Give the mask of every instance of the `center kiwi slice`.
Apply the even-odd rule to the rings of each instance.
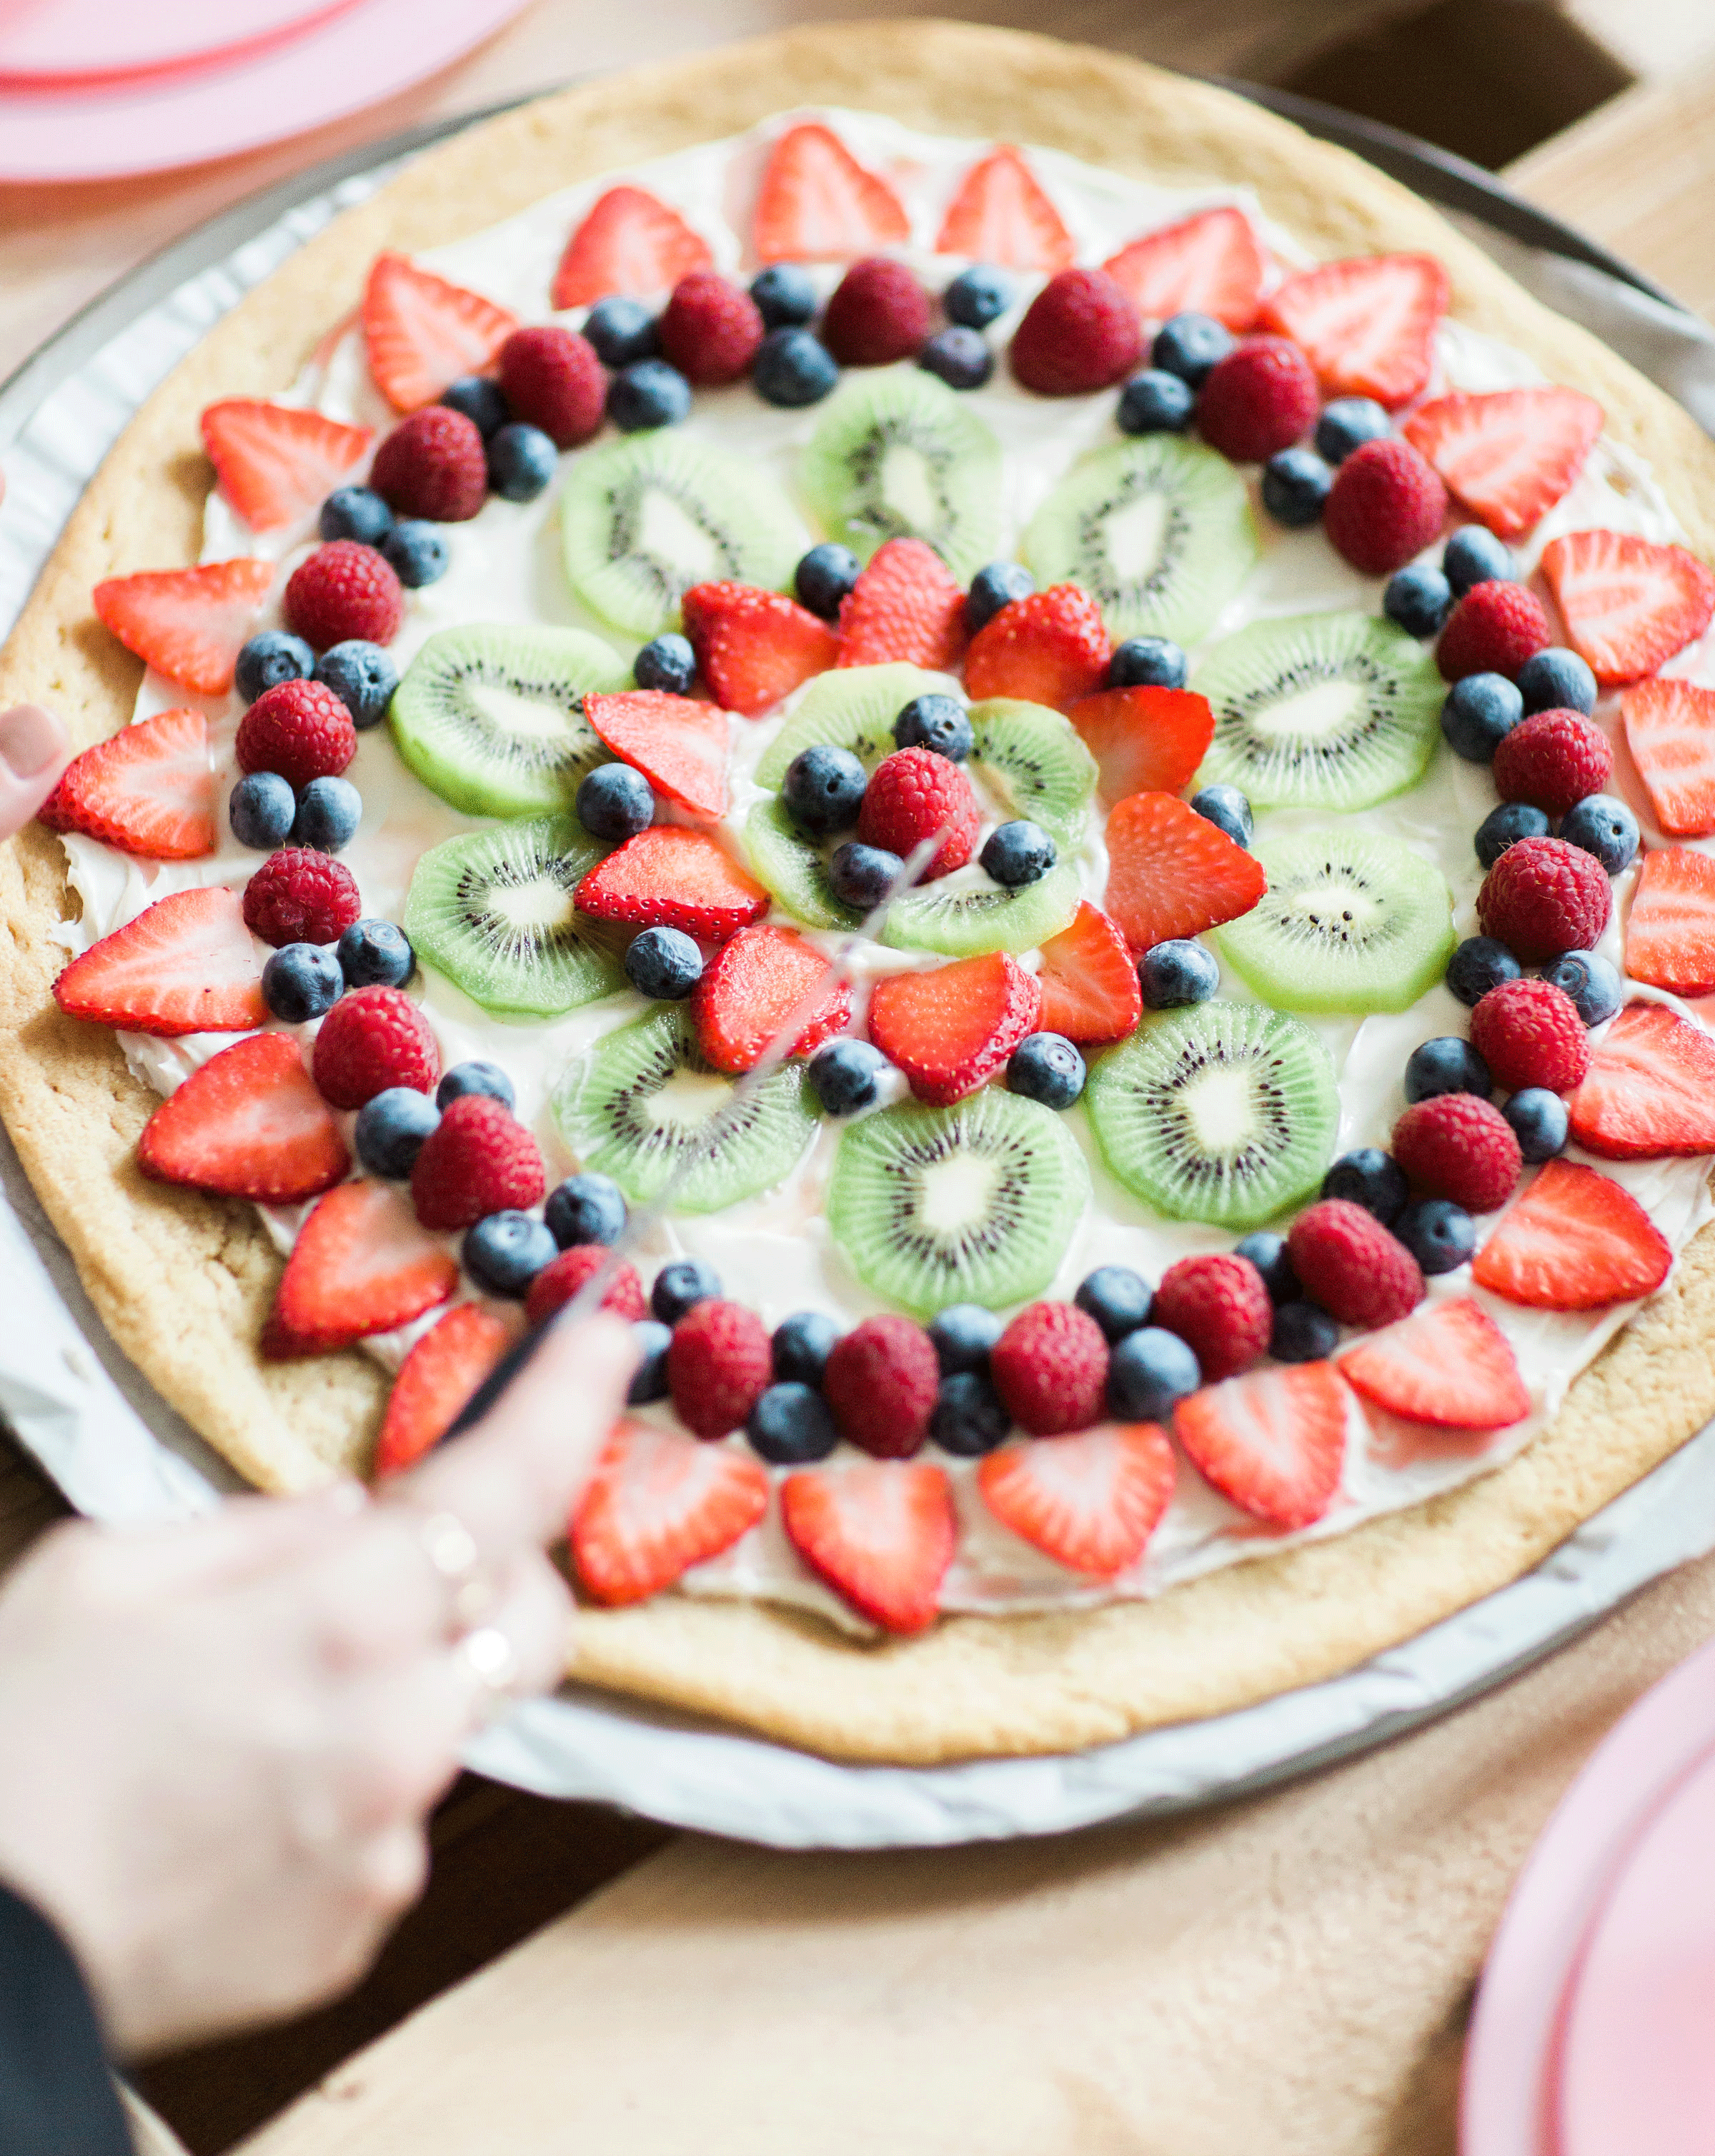
[[[1256,1226],[1316,1191],[1332,1154],[1340,1116],[1337,1080],[1330,1055],[1314,1034],[1297,1019],[1261,1007],[1217,999],[1151,1019],[1128,1040],[1101,1056],[1094,1065],[1084,1098],[1102,1157],[1119,1182],[1163,1214],[1239,1231]]]
[[[947,692],[954,686],[946,677],[901,661],[877,665],[833,670],[815,677],[755,769],[755,784],[778,792],[791,762],[804,749],[819,745],[838,746],[855,754],[870,773],[896,748],[893,725],[904,706],[921,695]]]
[[[925,1318],[955,1303],[973,1302],[994,1309],[1038,1295],[1050,1286],[1089,1198],[1089,1179],[1082,1155],[1062,1119],[1039,1104],[992,1086],[947,1108],[903,1103],[848,1126],[840,1138],[827,1200],[827,1215],[834,1239],[858,1276],[873,1291]]]
[[[1435,753],[1445,686],[1430,648],[1380,619],[1350,611],[1260,621],[1222,640],[1199,668],[1192,685],[1210,702],[1216,727],[1196,783],[1236,784],[1259,808],[1310,806],[1349,811],[1371,805],[1416,784]]]
[[[1098,602],[1116,640],[1142,634],[1158,634],[1188,646],[1205,636],[1259,558],[1259,540],[1246,488],[1233,465],[1213,449],[1170,434],[1142,437],[1095,452],[1076,465],[1047,497],[1030,524],[1023,552],[1040,586],[1072,581]]]
[[[971,762],[1009,806],[1013,816],[1036,822],[1065,848],[1076,845],[1083,838],[1097,778],[1096,763],[1069,720],[1059,712],[1039,705],[1002,697],[973,705],[969,714],[974,737]]]
[[[552,1110],[560,1133],[583,1168],[610,1175],[634,1204],[646,1204],[660,1195],[688,1154],[696,1161],[673,1194],[672,1204],[686,1213],[711,1213],[777,1185],[788,1175],[814,1135],[819,1121],[806,1096],[803,1065],[783,1063],[747,1095],[740,1110],[723,1122],[711,1144],[710,1120],[732,1102],[736,1081],[714,1070],[701,1055],[688,1014],[674,1008],[661,1008],[602,1037],[568,1071],[554,1091]]]

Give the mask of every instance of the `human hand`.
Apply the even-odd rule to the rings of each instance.
[[[456,1773],[459,1751],[490,1697],[490,1660],[511,1663],[507,1691],[550,1689],[564,1670],[571,1598],[542,1547],[557,1537],[620,1405],[633,1355],[626,1327],[602,1317],[556,1327],[485,1421],[370,1502],[353,1484],[296,1500],[239,1499],[186,1526],[124,1532],[72,1524],[48,1536],[0,1593],[0,1873],[56,1922],[80,1960],[112,2038],[128,2052],[156,2049],[302,2009],[337,1994],[357,1979],[425,1876],[424,1814]],[[455,1645],[454,1611],[475,1587],[491,1599],[477,1640]],[[447,1556],[468,1534],[481,1569],[458,1594]]]
[[[41,706],[26,704],[0,711],[0,842],[12,836],[37,814],[70,759],[63,726],[56,717]]]

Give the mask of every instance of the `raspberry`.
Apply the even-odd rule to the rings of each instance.
[[[1267,1348],[1272,1327],[1272,1303],[1259,1269],[1249,1260],[1230,1252],[1195,1255],[1174,1262],[1163,1276],[1151,1307],[1149,1322],[1180,1336],[1195,1352],[1204,1383],[1214,1383],[1244,1371]]]
[[[1589,1069],[1591,1052],[1586,1028],[1574,1001],[1564,988],[1545,979],[1519,978],[1490,988],[1474,1007],[1471,1026],[1472,1043],[1484,1059],[1497,1085],[1508,1092],[1538,1086],[1564,1094],[1579,1085]]]
[[[1202,386],[1196,403],[1197,428],[1209,444],[1236,463],[1263,462],[1302,438],[1317,420],[1320,401],[1316,377],[1305,354],[1286,337],[1260,336],[1245,340],[1215,364]]]
[[[870,778],[860,809],[857,835],[865,844],[883,848],[904,858],[917,845],[944,828],[947,834],[921,878],[929,881],[964,865],[969,859],[981,822],[981,812],[969,782],[958,764],[929,749],[913,747],[897,751],[886,757]]]
[[[466,1228],[490,1213],[508,1209],[529,1209],[541,1199],[546,1184],[543,1163],[536,1140],[496,1097],[471,1093],[454,1099],[420,1149],[410,1175],[411,1194],[419,1222],[427,1229],[447,1230]],[[364,991],[367,993],[395,993],[392,991]]]
[[[1553,638],[1543,608],[1533,593],[1522,584],[1495,579],[1477,584],[1458,602],[1440,634],[1435,650],[1442,677],[1451,683],[1476,674],[1493,672],[1513,680],[1528,659],[1552,644]]]
[[[1025,388],[1042,395],[1080,395],[1112,386],[1136,366],[1143,354],[1141,326],[1136,306],[1117,281],[1099,269],[1076,268],[1058,271],[1036,295],[1019,324],[1011,345],[1010,362],[1014,377]]]
[[[397,1086],[426,1093],[434,1087],[441,1069],[438,1042],[428,1019],[418,1004],[396,988],[373,985],[341,998],[319,1027],[312,1052],[312,1076],[325,1098],[336,1107],[355,1111],[381,1091]]]
[[[697,1302],[675,1325],[667,1353],[667,1371],[674,1406],[681,1421],[701,1439],[715,1440],[742,1425],[772,1378],[771,1336],[758,1316],[744,1305],[711,1296]]]
[[[1392,1152],[1415,1188],[1449,1200],[1473,1214],[1491,1213],[1504,1204],[1517,1184],[1522,1164],[1519,1142],[1503,1114],[1492,1103],[1469,1092],[1436,1095],[1407,1109],[1394,1127]]]
[[[286,627],[320,651],[355,639],[386,645],[397,633],[403,615],[403,592],[393,568],[376,549],[355,541],[340,540],[316,547],[290,577],[284,593],[283,611]]]
[[[361,916],[362,907],[357,886],[349,870],[334,858],[311,848],[289,848],[274,853],[251,876],[243,895],[243,916],[250,932],[276,948],[295,942],[333,943]]]
[[[713,271],[696,271],[682,278],[674,288],[657,326],[664,356],[695,386],[718,386],[735,382],[747,372],[765,333],[761,314],[747,292]]]
[[[1379,1327],[1406,1316],[1424,1298],[1425,1283],[1416,1260],[1368,1211],[1348,1199],[1324,1199],[1311,1206],[1296,1220],[1287,1237],[1288,1256],[1306,1296],[1343,1323]]]
[[[1076,1304],[1044,1301],[1031,1305],[1010,1321],[991,1351],[990,1374],[1010,1415],[1033,1435],[1048,1435],[1088,1428],[1104,1415],[1109,1356],[1107,1337],[1096,1321]]]
[[[1481,931],[1501,942],[1525,965],[1545,965],[1566,951],[1593,949],[1609,919],[1612,901],[1607,875],[1591,855],[1564,841],[1548,836],[1531,836],[1510,844],[1488,871],[1478,895],[1477,912]]]
[[[337,776],[346,770],[357,750],[357,732],[347,707],[331,689],[313,680],[296,680],[275,684],[256,700],[240,722],[235,743],[238,767],[244,773],[272,772],[285,778],[295,791],[300,791],[316,778]]]
[[[1605,791],[1614,771],[1614,751],[1606,734],[1591,721],[1574,710],[1556,708],[1528,716],[1499,742],[1492,767],[1496,788],[1502,802],[1525,802],[1558,817],[1587,795]]]
[[[398,516],[445,522],[466,521],[478,515],[486,498],[489,480],[483,437],[473,421],[465,413],[436,403],[412,413],[388,435],[375,452],[370,483]]]
[[[531,1326],[539,1326],[573,1298],[588,1280],[607,1261],[610,1253],[603,1244],[582,1244],[561,1252],[534,1278],[525,1303],[526,1316]],[[600,1307],[628,1322],[641,1321],[648,1313],[639,1275],[630,1264],[619,1260],[603,1292]]]
[[[880,255],[857,261],[848,270],[828,301],[821,326],[822,342],[841,365],[881,365],[914,355],[928,333],[931,306],[924,287],[904,264]]]
[[[583,336],[555,325],[541,325],[516,330],[501,346],[498,358],[499,382],[513,417],[543,429],[562,449],[577,445],[593,435],[603,422],[607,384],[605,375],[593,346]]]
[[[1438,536],[1448,511],[1448,492],[1436,472],[1415,448],[1398,437],[1383,437],[1363,444],[1340,464],[1323,510],[1323,525],[1330,542],[1346,562],[1365,574],[1387,577],[1402,567]]]
[[[920,1449],[938,1392],[939,1368],[935,1349],[926,1331],[903,1317],[884,1315],[865,1319],[835,1343],[824,1369],[822,1388],[843,1435],[879,1458],[906,1457]]]

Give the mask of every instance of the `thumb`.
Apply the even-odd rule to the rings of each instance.
[[[0,712],[0,840],[13,835],[36,814],[57,783],[70,757],[63,726],[56,716],[41,706],[25,703]]]

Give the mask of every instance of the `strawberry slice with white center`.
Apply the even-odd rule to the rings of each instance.
[[[511,1341],[511,1331],[504,1320],[480,1304],[466,1302],[448,1310],[413,1347],[393,1380],[376,1448],[374,1471],[377,1480],[396,1474],[415,1464],[439,1443],[480,1386],[496,1368]]]
[[[1474,1262],[1472,1277],[1477,1285],[1522,1306],[1562,1311],[1592,1310],[1648,1294],[1665,1281],[1671,1264],[1671,1247],[1635,1198],[1618,1183],[1582,1164],[1557,1159],[1548,1162],[1529,1188],[1505,1213]]]
[[[1639,1002],[1625,1006],[1594,1044],[1589,1069],[1568,1101],[1571,1136],[1585,1151],[1619,1161],[1715,1152],[1715,1041],[1700,1027],[1661,1005]]]
[[[801,1027],[789,1054],[807,1056],[850,1024],[850,989],[838,983],[824,990],[829,965],[824,955],[793,931],[763,924],[742,929],[725,943],[703,972],[691,998],[691,1012],[703,1055],[715,1069],[735,1074],[751,1069],[794,1013],[802,1012]]]
[[[1671,847],[1646,854],[1640,868],[1625,926],[1625,969],[1633,980],[1687,997],[1701,997],[1715,992],[1715,860],[1692,849]]]
[[[208,753],[207,721],[202,711],[188,708],[166,711],[121,728],[117,734],[84,752],[69,765],[39,816],[50,829],[81,832],[138,857],[161,860],[198,859],[214,851],[217,842],[213,773]]]
[[[1435,331],[1449,303],[1449,283],[1443,264],[1427,254],[1387,254],[1339,260],[1288,276],[1262,307],[1262,326],[1290,337],[1303,349],[1328,396],[1368,396],[1394,410],[1420,393],[1430,377]]]
[[[997,952],[924,971],[895,974],[878,981],[872,993],[868,1020],[870,1039],[905,1075],[916,1097],[934,1105],[947,1105],[974,1091],[1001,1068],[1023,1039],[1036,1027],[1041,998],[1040,982],[1007,953]]]
[[[1126,1570],[1141,1556],[1173,1493],[1176,1462],[1166,1433],[1156,1425],[1105,1424],[1084,1432],[1008,1445],[981,1460],[977,1480],[988,1509],[1012,1532],[1071,1570],[1108,1579]]]
[[[1657,824],[1669,836],[1703,836],[1715,831],[1715,690],[1677,679],[1659,677],[1635,684],[1622,693],[1620,706],[1627,745],[1647,790]]]
[[[1161,321],[1184,311],[1210,316],[1236,333],[1249,330],[1257,319],[1266,261],[1254,228],[1241,210],[1230,205],[1214,208],[1141,236],[1112,255],[1101,267],[1131,297],[1142,318]]]
[[[94,588],[91,603],[99,619],[125,647],[162,675],[198,694],[220,695],[231,688],[239,652],[252,632],[255,614],[275,579],[272,563],[244,557],[180,570],[142,572],[101,582]]]
[[[1137,970],[1122,934],[1105,914],[1086,900],[1065,930],[1042,944],[1038,976],[1042,994],[1038,1026],[1078,1043],[1125,1039],[1136,1029],[1142,1011]]]
[[[583,877],[574,893],[574,906],[592,917],[639,927],[668,927],[707,941],[722,940],[762,917],[771,903],[768,892],[705,832],[670,825],[655,825],[628,839]]]
[[[201,421],[203,440],[227,499],[253,531],[286,527],[305,517],[336,489],[363,457],[373,439],[372,429],[343,425],[314,410],[256,399],[241,398],[220,401],[205,408]]]
[[[306,1070],[297,1040],[287,1032],[264,1032],[237,1042],[197,1069],[154,1111],[138,1142],[138,1167],[151,1178],[264,1203],[300,1203],[341,1182],[351,1168],[351,1155],[336,1119]]]
[[[1511,1346],[1493,1321],[1472,1297],[1430,1306],[1368,1336],[1338,1358],[1337,1368],[1361,1397],[1403,1419],[1440,1428],[1484,1430],[1511,1426],[1530,1413],[1530,1399]]]
[[[420,1227],[405,1196],[386,1183],[362,1180],[340,1184],[319,1200],[298,1235],[281,1276],[261,1344],[264,1357],[276,1361],[295,1359],[347,1348],[372,1335],[396,1329],[449,1300],[458,1283],[458,1265],[444,1240]]]
[[[761,263],[852,259],[909,239],[909,218],[887,182],[858,162],[838,136],[821,123],[809,122],[790,127],[774,143],[759,185],[752,228],[752,244]]]
[[[1074,701],[1067,716],[1098,762],[1100,798],[1109,807],[1132,793],[1153,791],[1177,793],[1190,781],[1209,747],[1215,723],[1208,699],[1191,690],[1146,685],[1106,690]]]
[[[1349,1395],[1332,1363],[1322,1362],[1255,1371],[1201,1389],[1179,1402],[1173,1411],[1173,1435],[1207,1481],[1241,1509],[1281,1529],[1302,1528],[1324,1516],[1339,1485],[1344,1458]]]
[[[930,1463],[871,1460],[846,1467],[788,1475],[780,1489],[782,1520],[791,1542],[809,1568],[864,1616],[896,1635],[911,1635],[927,1629],[937,1614],[940,1587],[955,1551],[956,1521],[950,1484],[943,1471]]]
[[[1715,613],[1715,574],[1685,548],[1649,542],[1633,534],[1585,529],[1556,538],[1543,549],[1540,567],[1567,627],[1569,640],[1605,686],[1618,686],[1640,680],[1703,634]]]
[[[1076,245],[1060,216],[1018,148],[1001,145],[968,170],[949,205],[935,244],[937,253],[962,255],[980,264],[1051,272],[1068,266],[1075,259]]]
[[[454,380],[486,367],[506,338],[520,326],[515,315],[469,289],[454,284],[398,254],[385,252],[377,257],[366,286],[360,315],[370,371],[379,389],[397,410],[407,413],[434,402]]]
[[[1568,388],[1543,387],[1484,393],[1456,393],[1427,402],[1407,417],[1400,431],[1430,463],[1462,506],[1503,540],[1514,540],[1528,531],[1574,485],[1603,425],[1604,409],[1594,399]]]
[[[640,1601],[674,1584],[690,1568],[721,1554],[763,1519],[768,1502],[768,1477],[759,1462],[747,1453],[628,1419],[614,1430],[573,1517],[570,1540],[579,1580],[592,1596],[610,1607]]]
[[[603,192],[572,234],[557,270],[551,297],[555,311],[589,305],[611,295],[639,297],[668,292],[683,276],[713,267],[708,243],[675,212],[644,189],[622,184]]]
[[[1105,907],[1134,951],[1145,952],[1163,940],[1191,937],[1249,912],[1266,889],[1266,873],[1254,855],[1171,793],[1146,791],[1123,798],[1109,814],[1107,834],[1110,865]]]
[[[715,706],[664,691],[635,690],[613,694],[590,694],[583,701],[583,715],[594,732],[615,755],[642,773],[655,789],[694,815],[713,820],[724,815],[727,804],[726,759],[731,730],[727,714]]]
[[[187,890],[160,900],[73,960],[54,983],[54,1000],[67,1015],[130,1030],[169,1037],[201,1031],[249,1032],[266,1023],[258,945],[245,925],[239,894],[218,886]]]

